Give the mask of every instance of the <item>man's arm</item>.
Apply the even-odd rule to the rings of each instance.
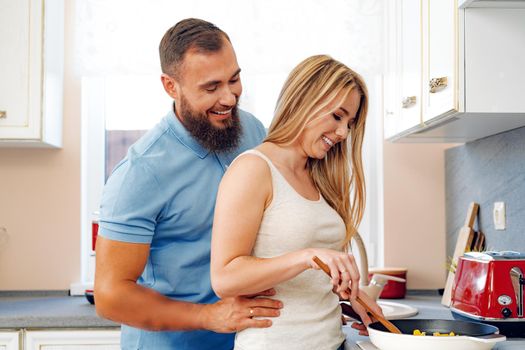
[[[272,324],[270,320],[255,320],[252,316],[265,317],[274,317],[279,315],[280,302],[266,298],[255,298],[247,297],[227,298],[214,304],[196,304],[172,300],[151,289],[141,286],[136,283],[143,271],[149,254],[149,245],[115,241],[99,236],[97,240],[96,255],[95,297],[97,313],[102,317],[138,328],[150,330],[187,330],[204,329],[226,333],[238,331],[250,327],[268,327]],[[269,290],[257,295],[273,295],[275,291]]]

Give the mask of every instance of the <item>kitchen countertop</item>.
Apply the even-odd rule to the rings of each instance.
[[[419,319],[454,319],[449,309],[440,304],[441,298],[436,292],[430,291],[409,291],[405,299],[389,299],[388,301],[396,302],[412,306],[418,309],[418,314],[408,318]],[[508,338],[508,341],[497,343],[492,350],[521,350],[525,349],[525,338]],[[357,331],[353,329],[349,325],[342,327],[350,343],[355,343],[357,341],[369,341],[369,337],[360,336]]]
[[[28,329],[43,328],[113,328],[120,326],[115,323],[98,317],[93,305],[89,304],[83,296],[69,296],[65,292],[0,292],[0,329],[17,329],[24,328]],[[420,312],[411,318],[430,319],[453,319],[449,309],[444,307],[440,303],[441,298],[437,293],[429,291],[409,291],[406,299],[387,300],[416,307]],[[512,350],[525,349],[525,338],[514,338],[498,344],[492,349],[499,350]],[[357,332],[349,326],[342,327],[350,342],[363,341],[369,341],[368,337],[359,336]]]
[[[0,329],[39,328],[96,328],[119,327],[116,323],[103,319],[97,316],[94,306],[89,303],[84,296],[68,296],[67,291],[60,291],[42,292],[37,291],[33,292],[0,292]]]

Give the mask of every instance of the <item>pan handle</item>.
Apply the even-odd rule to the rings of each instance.
[[[504,341],[506,340],[506,336],[499,334],[491,334],[489,335],[477,337],[467,337],[472,341],[482,343],[494,343]]]

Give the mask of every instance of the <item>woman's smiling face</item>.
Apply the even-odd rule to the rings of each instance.
[[[346,98],[342,99],[346,91],[341,91],[340,95],[338,96],[324,108],[315,115],[307,124],[301,135],[298,139],[299,144],[305,153],[307,157],[319,159],[323,159],[331,148],[336,144],[346,139],[348,136],[350,128],[355,119],[360,106],[361,94],[356,86],[347,94]]]

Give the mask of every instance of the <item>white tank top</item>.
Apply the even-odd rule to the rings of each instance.
[[[328,276],[321,270],[309,269],[294,278],[275,286],[277,294],[274,298],[282,301],[284,306],[279,317],[271,318],[273,323],[270,328],[250,328],[237,333],[235,343],[235,350],[290,350],[297,349],[336,350],[346,338],[342,330],[341,313],[338,296],[332,292],[332,285]],[[264,213],[252,254],[257,257],[268,258],[282,255],[289,252],[314,247],[341,250],[341,243],[345,235],[345,226],[343,220],[334,209],[329,206],[322,196],[316,201],[309,200],[297,193],[268,158],[258,150],[250,150],[243,153],[257,155],[266,161],[271,171],[273,191],[272,201]]]

